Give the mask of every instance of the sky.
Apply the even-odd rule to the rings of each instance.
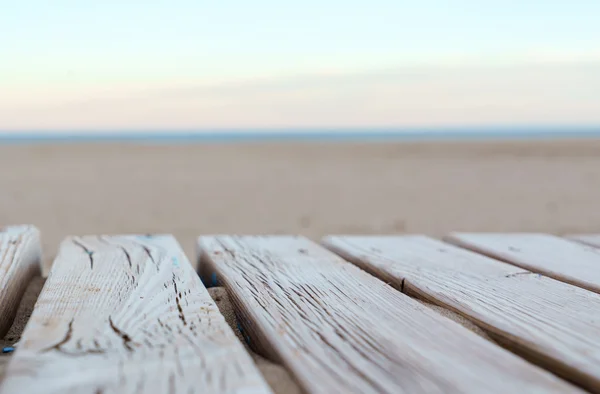
[[[0,0],[0,131],[197,129],[232,128],[412,127],[494,125],[600,125],[600,1],[596,0],[412,0],[305,0],[301,2],[222,0],[106,0],[98,3],[87,0]]]

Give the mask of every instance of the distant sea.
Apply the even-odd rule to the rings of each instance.
[[[55,131],[0,131],[0,144],[57,143],[125,142],[154,144],[169,143],[225,143],[248,142],[330,142],[443,141],[487,141],[581,139],[600,139],[600,126],[572,127],[541,126],[539,127],[503,127],[433,128],[409,128],[313,129],[234,129],[212,130],[151,130],[121,131],[115,130],[97,131],[71,131],[67,132]]]

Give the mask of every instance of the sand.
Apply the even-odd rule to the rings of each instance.
[[[51,262],[62,239],[69,234],[168,232],[176,236],[190,257],[195,254],[195,237],[201,234],[222,233],[299,233],[315,239],[329,233],[424,233],[436,236],[453,230],[474,231],[542,231],[554,233],[600,232],[600,141],[560,141],[556,142],[494,143],[295,144],[246,144],[149,146],[112,144],[82,145],[0,146],[0,224],[31,223],[41,228],[46,262]]]
[[[178,239],[195,265],[195,238],[202,234],[302,234],[317,240],[325,234],[358,234],[423,233],[438,237],[450,231],[540,231],[558,234],[600,232],[600,141],[557,141],[550,142],[354,144],[305,144],[137,145],[24,145],[0,146],[0,225],[28,223],[37,225],[42,231],[45,266],[49,267],[63,238],[70,234],[173,233]],[[277,393],[300,392],[284,368],[254,354],[258,366]],[[209,291],[236,332],[237,324],[225,291],[216,287]],[[465,319],[442,308],[432,308],[485,337],[484,333]],[[24,305],[32,303],[41,279],[31,285]],[[16,324],[21,328],[30,306],[22,308]],[[19,337],[16,327],[5,340],[10,343]],[[2,371],[4,357],[0,357],[0,376]]]

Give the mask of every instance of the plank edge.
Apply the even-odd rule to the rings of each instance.
[[[19,306],[27,288],[33,277],[41,275],[42,269],[42,254],[40,229],[33,225],[19,225],[17,226],[7,226],[0,229],[0,233],[5,233],[9,238],[27,236],[26,242],[18,246],[18,250],[25,254],[13,269],[6,272],[6,279],[9,281],[2,290],[4,294],[4,298],[0,300],[0,337],[4,337],[8,332],[14,322]]]

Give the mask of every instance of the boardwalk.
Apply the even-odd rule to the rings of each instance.
[[[299,236],[200,236],[197,245],[198,270],[197,274],[175,239],[168,234],[75,236],[64,239],[15,351],[0,360],[7,364],[0,385],[0,393],[277,393],[289,391],[275,388],[269,369],[261,368],[263,358],[289,376],[291,385],[306,393],[569,393],[600,392],[600,300],[598,289],[600,269],[600,236],[588,234],[562,238],[541,234],[452,234],[440,240],[421,235],[376,236],[332,235],[316,241]],[[28,284],[40,271],[40,233],[31,225],[0,230],[0,303],[4,308],[0,328],[7,332]],[[220,287],[231,301],[229,308],[219,309],[206,287]]]

